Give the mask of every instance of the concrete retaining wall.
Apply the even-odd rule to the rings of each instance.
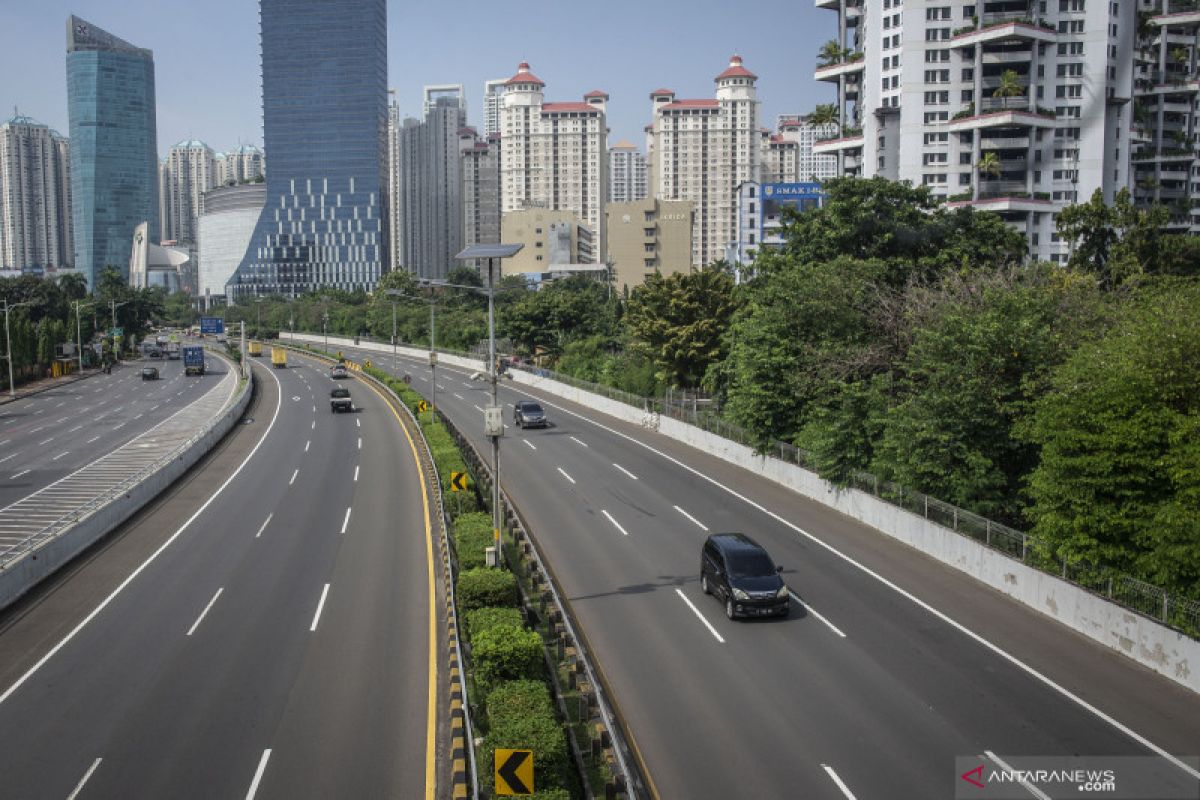
[[[251,383],[247,382],[236,400],[207,432],[171,461],[120,496],[83,519],[31,553],[14,562],[0,572],[0,609],[5,608],[72,559],[120,525],[171,485],[217,444],[240,420],[251,398]]]
[[[647,413],[626,404],[526,372],[514,370],[510,372],[512,380],[622,420],[648,428],[784,486],[851,517],[958,570],[1200,694],[1200,642],[1154,620],[1128,610],[1078,586],[1035,569],[941,525],[855,489],[838,488],[809,471],[783,461],[755,454],[752,449],[677,420]],[[471,369],[483,369],[483,361],[440,355],[441,362]],[[390,354],[391,346],[365,342],[358,347]],[[422,358],[427,351],[400,347],[403,354]],[[352,340],[329,338],[330,346],[352,346]],[[295,335],[296,340],[320,343],[323,337]]]

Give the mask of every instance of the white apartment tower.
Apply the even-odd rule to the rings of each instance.
[[[833,124],[811,124],[805,117],[796,115],[782,115],[777,121],[777,130],[773,133],[764,129],[764,142],[762,182],[767,183],[806,182],[819,182],[837,175],[837,157],[832,155],[814,155],[813,146],[817,140],[834,137],[839,129]]]
[[[265,163],[262,150],[253,145],[244,144],[226,153],[218,153],[214,156],[216,176],[216,187],[256,181],[265,177]]]
[[[677,99],[670,89],[660,89],[651,94],[653,121],[647,136],[647,169],[651,193],[658,200],[690,200],[696,204],[693,240],[693,266],[698,268],[726,257],[737,238],[737,186],[760,178],[762,146],[759,120],[760,108],[755,86],[757,76],[744,67],[740,56],[734,55],[727,69],[716,77],[716,95],[714,99]]]
[[[1200,13],[1195,4],[1173,0],[1139,0],[1137,8],[1140,18],[1145,21],[1135,54],[1134,93],[1132,105],[1131,190],[1139,205],[1162,204],[1172,212],[1169,227],[1172,231],[1200,233],[1200,164],[1197,159],[1195,143],[1200,127],[1195,102],[1200,92],[1200,77],[1197,73]]]
[[[638,151],[632,143],[621,141],[609,149],[609,159],[610,169],[608,201],[614,203],[632,202],[648,198],[645,155]]]
[[[545,83],[532,73],[528,64],[521,62],[516,75],[505,82],[501,118],[501,211],[505,213],[531,208],[574,211],[593,234],[598,245],[592,253],[600,264],[605,258],[604,208],[608,191],[606,104],[609,96],[600,90],[587,93],[583,102],[545,103],[543,90]]]
[[[459,132],[459,140],[462,180],[463,230],[462,243],[464,247],[483,243],[492,244],[500,242],[500,161],[501,157],[500,134],[496,133],[481,139],[474,128],[466,127]]]
[[[16,114],[0,126],[0,268],[7,270],[28,270],[70,268],[74,262],[68,139],[28,116]]]
[[[816,79],[837,83],[840,132],[814,146],[815,153],[837,155],[839,174],[881,176],[925,185],[949,202],[996,212],[1027,236],[1031,257],[1061,262],[1068,252],[1054,232],[1054,218],[1064,205],[1089,198],[1096,188],[1108,199],[1129,183],[1132,77],[1136,19],[1135,0],[880,0],[816,0],[818,6],[836,11],[838,51],[816,70]]]
[[[502,98],[506,82],[503,78],[485,81],[483,103],[483,137],[488,137],[494,134],[499,134],[501,129],[501,120]]]
[[[215,152],[203,142],[196,140],[180,141],[170,148],[166,164],[169,201],[162,204],[168,213],[167,223],[164,227],[164,241],[173,240],[179,242],[193,243],[197,241],[197,221],[200,211],[202,195],[217,185]]]
[[[387,180],[389,229],[388,227],[389,249],[389,270],[401,269],[403,263],[400,243],[403,239],[401,191],[402,187],[401,180],[400,133],[402,126],[398,101],[396,99],[396,90],[389,89],[387,141]]]

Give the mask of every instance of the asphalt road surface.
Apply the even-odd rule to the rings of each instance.
[[[1031,765],[1033,756],[1143,756],[1151,758],[1161,785],[1195,793],[1199,772],[1173,758],[1200,753],[1200,698],[933,560],[815,502],[651,431],[501,380],[500,398],[510,427],[514,399],[539,398],[554,425],[546,430],[506,430],[501,457],[501,482],[530,524],[594,651],[658,793],[662,798],[950,798],[960,780],[956,756],[992,767]],[[794,593],[790,619],[729,622],[720,603],[699,589],[700,549],[707,534],[722,531],[748,532],[771,552]],[[437,405],[487,454],[482,418],[490,390],[467,371],[442,364],[437,369]],[[430,395],[430,369],[424,360],[401,358],[399,368],[422,394]],[[346,354],[391,370],[392,355],[346,348]]]
[[[0,796],[7,798],[421,797],[433,781],[431,601],[427,524],[414,456],[396,418],[380,396],[358,381],[349,381],[357,413],[331,415],[328,403],[330,380],[306,359],[293,357],[287,370],[257,365],[262,393],[247,425],[173,489],[173,495],[133,520],[114,542],[83,559],[50,589],[38,592],[0,620]]]

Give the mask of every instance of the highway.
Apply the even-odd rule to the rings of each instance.
[[[506,430],[501,459],[502,485],[523,513],[571,603],[660,797],[953,798],[958,777],[955,757],[970,757],[989,767],[1023,765],[1033,756],[1150,756],[1161,786],[1196,795],[1196,767],[1174,759],[1200,751],[1200,698],[876,531],[748,473],[653,432],[502,381],[500,396],[509,425],[513,400],[536,396],[554,424],[549,430]],[[719,603],[699,590],[700,546],[710,531],[745,531],[769,549],[795,595],[789,620],[730,622]],[[462,369],[438,366],[437,403],[486,455],[481,409],[489,402],[488,388]],[[399,372],[411,374],[414,387],[429,397],[429,368],[423,360],[401,358]],[[392,355],[346,348],[346,354],[390,369]]]
[[[7,798],[428,797],[435,778],[435,673],[432,568],[425,504],[412,449],[391,407],[363,383],[348,380],[358,413],[331,415],[326,368],[294,355],[287,370],[256,363],[261,392],[243,425],[211,456],[107,543],[0,618],[0,794]]]
[[[99,375],[74,382],[0,406],[0,507],[6,506],[75,471],[157,425],[208,390],[225,372],[224,362],[211,356],[207,361],[212,373],[201,378],[184,376],[181,360],[130,361],[115,367],[111,375]],[[140,372],[144,363],[158,368],[162,377],[156,381],[143,381]]]

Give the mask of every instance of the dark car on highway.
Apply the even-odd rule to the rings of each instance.
[[[349,390],[342,387],[333,388],[330,394],[330,400],[331,412],[336,413],[340,411],[353,412],[354,408]]]
[[[705,594],[712,594],[725,603],[725,613],[730,620],[740,616],[787,616],[790,608],[789,591],[781,576],[782,567],[776,566],[766,550],[744,533],[718,533],[707,537],[702,550],[701,573],[701,587]]]
[[[549,423],[544,411],[537,402],[530,400],[519,400],[514,404],[513,418],[514,424],[521,428],[532,427],[547,427]]]
[[[142,368],[141,373],[142,380],[157,380],[159,377],[159,370],[155,367],[147,366]]]

